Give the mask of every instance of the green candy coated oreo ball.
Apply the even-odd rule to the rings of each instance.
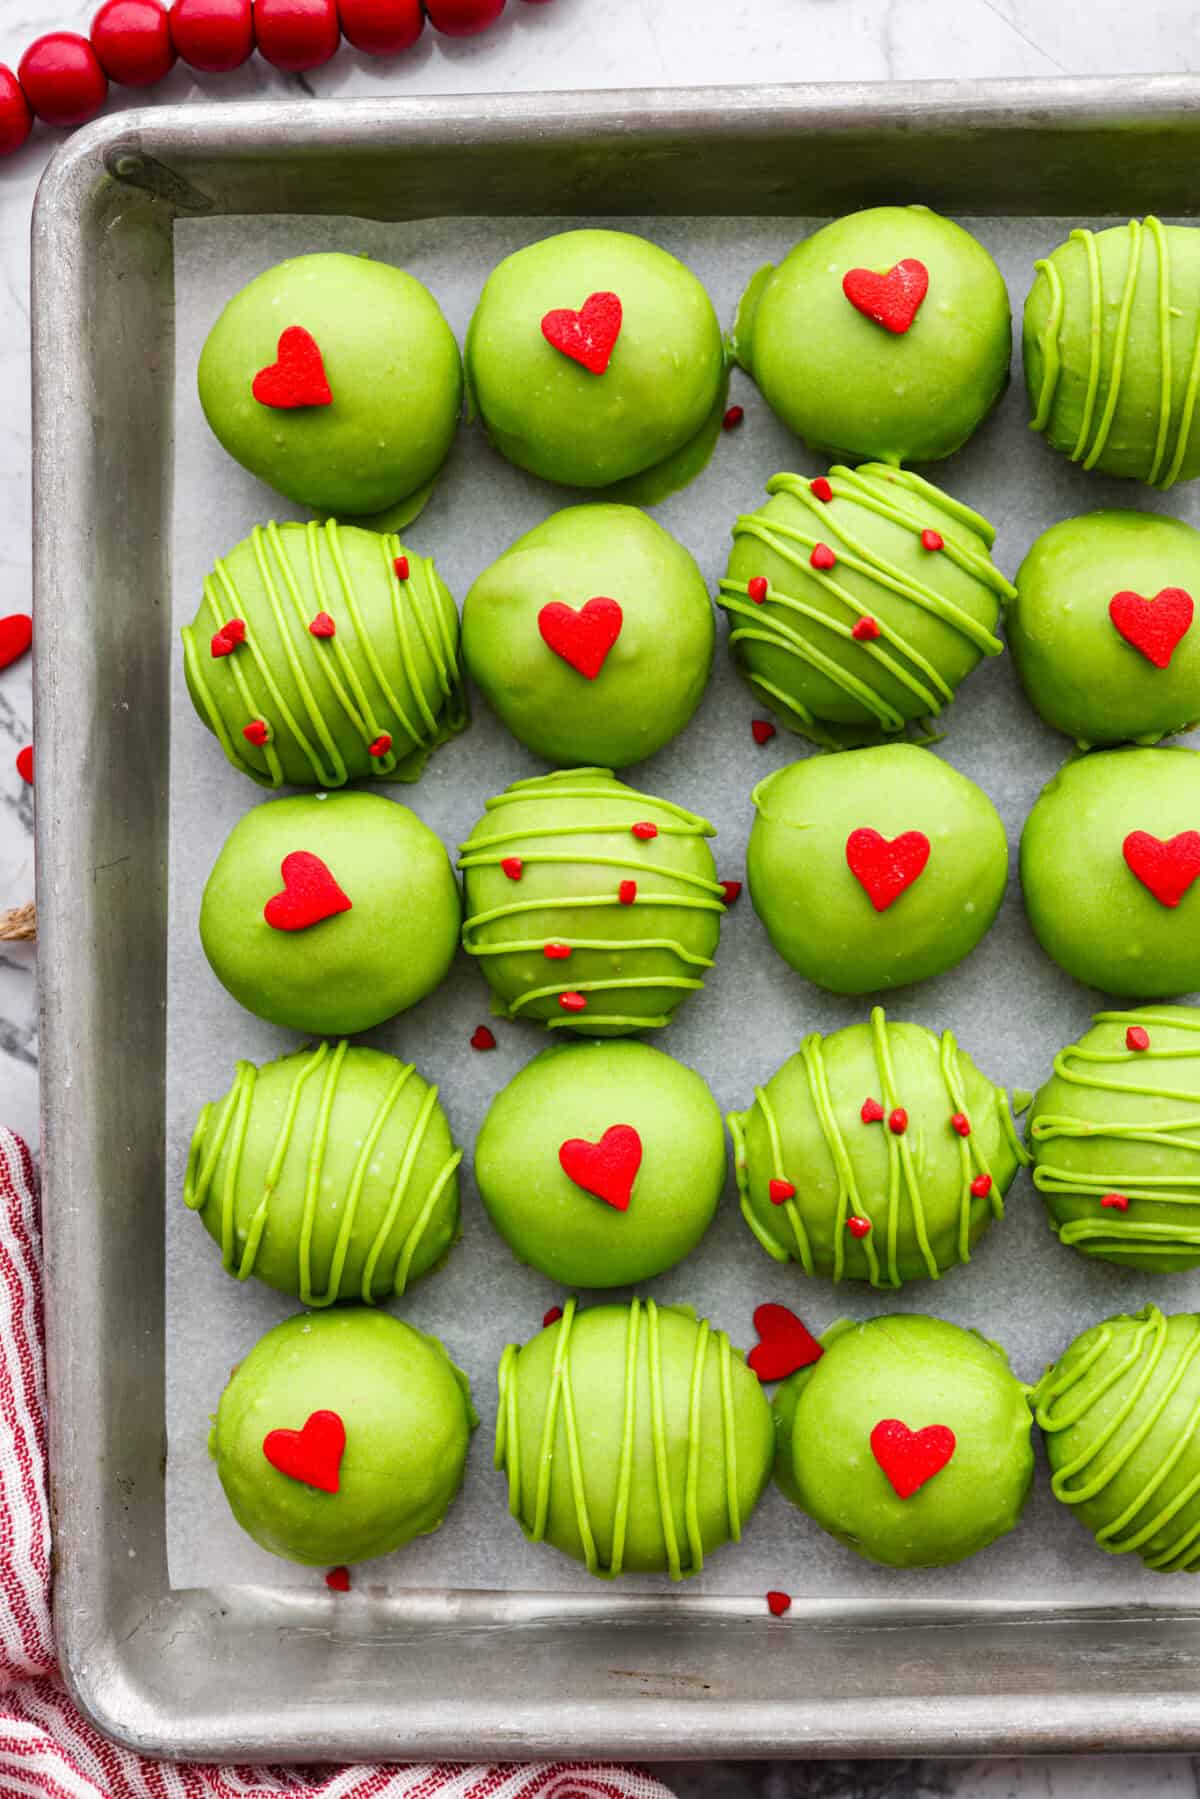
[[[508,460],[536,475],[569,486],[599,488],[650,472],[698,436],[724,391],[725,361],[720,325],[704,287],[682,263],[652,242],[626,232],[581,230],[557,234],[518,251],[501,262],[488,279],[471,322],[466,347],[468,381],[491,442]],[[591,367],[547,339],[546,330],[594,362]],[[582,314],[576,326],[560,316],[558,331],[548,315]]]
[[[1031,1416],[1025,1388],[1011,1372],[1004,1350],[975,1332],[923,1315],[898,1315],[835,1325],[823,1335],[824,1355],[781,1385],[774,1400],[778,1437],[776,1479],[787,1496],[841,1543],[867,1559],[892,1567],[938,1567],[966,1559],[1017,1526],[1032,1480]]]
[[[259,1066],[241,1061],[228,1094],[203,1106],[192,1138],[183,1196],[220,1248],[225,1269],[241,1281],[251,1276],[312,1306],[400,1296],[412,1282],[441,1264],[459,1233],[458,1152],[435,1087],[390,1054],[344,1042],[323,1043]]]
[[[507,1347],[498,1370],[500,1400],[494,1461],[507,1476],[510,1510],[531,1542],[545,1541],[604,1579],[627,1573],[667,1573],[675,1580],[701,1572],[706,1557],[729,1540],[737,1542],[769,1479],[774,1442],[771,1412],[757,1378],[725,1335],[683,1308],[661,1308],[652,1300],[603,1305],[579,1313],[572,1298],[560,1318],[523,1347]]]
[[[760,270],[741,302],[733,340],[737,359],[756,381],[769,405],[812,448],[892,463],[935,461],[950,455],[970,437],[1001,395],[1009,378],[1012,326],[1004,278],[986,249],[961,227],[922,206],[885,206],[860,211],[826,225],[797,245],[779,265]],[[911,314],[922,279],[928,285]]]
[[[895,744],[795,762],[767,777],[752,793],[756,814],[749,841],[746,872],[753,904],[779,954],[802,976],[833,993],[856,994],[893,989],[943,973],[968,955],[990,929],[1003,897],[1009,864],[1004,826],[991,801],[973,782],[925,748]]]
[[[339,516],[372,514],[415,498],[437,474],[449,450],[462,406],[462,374],[458,347],[437,303],[422,283],[398,268],[360,256],[325,252],[291,259],[266,270],[229,301],[204,342],[198,373],[200,402],[215,436],[236,460],[274,489],[299,504]],[[312,349],[279,344],[281,336],[299,326],[319,352],[329,403],[310,403],[323,390],[311,369]],[[255,397],[255,378],[282,358],[279,375]]]
[[[453,598],[430,560],[405,551],[399,539],[331,521],[261,525],[213,567],[195,621],[182,629],[187,685],[197,711],[234,766],[263,786],[338,787],[353,779],[415,781],[433,750],[464,728],[468,717],[458,662],[458,618]]]
[[[1083,1332],[1046,1372],[1032,1394],[1037,1422],[1043,1432],[1055,1495],[1095,1537],[1098,1547],[1110,1554],[1136,1554],[1155,1573],[1196,1572],[1200,1561],[1200,1315],[1184,1313],[1166,1317],[1152,1304],[1135,1314],[1114,1317]]]
[[[1044,950],[1077,981],[1117,995],[1146,999],[1168,998],[1200,989],[1200,767],[1200,752],[1180,747],[1105,750],[1068,762],[1043,790],[1028,817],[1021,840],[1020,869],[1026,912]]]
[[[377,795],[345,793],[284,798],[256,806],[237,823],[221,851],[205,888],[200,910],[200,936],[214,974],[241,1005],[276,1025],[325,1037],[364,1031],[425,999],[445,977],[456,949],[461,908],[453,871],[442,843],[408,808]]]
[[[1200,411],[1196,406],[1196,385],[1200,367],[1200,229],[1165,225],[1152,216],[1098,232],[1078,228],[1046,258],[1039,261],[1024,312],[1024,362],[1032,429],[1045,433],[1049,444],[1086,468],[1141,480],[1164,489],[1200,473]]]
[[[720,1112],[701,1076],[642,1042],[587,1042],[553,1046],[522,1070],[494,1099],[475,1147],[475,1172],[481,1196],[494,1225],[518,1258],[564,1286],[599,1288],[629,1285],[658,1275],[694,1250],[713,1219],[726,1176],[725,1139]]]
[[[387,1554],[440,1527],[461,1484],[471,1433],[477,1423],[466,1378],[450,1360],[442,1343],[384,1312],[345,1310],[295,1316],[272,1328],[239,1363],[221,1397],[208,1442],[222,1486],[239,1526],[271,1553],[309,1566],[348,1564]],[[342,1457],[311,1440],[293,1448],[295,1474],[268,1459],[264,1444],[273,1432],[303,1433],[314,1413],[335,1413],[345,1432]],[[338,1481],[335,1492],[302,1476]]]
[[[1001,601],[1015,592],[990,559],[995,532],[985,519],[911,472],[871,463],[854,470],[837,466],[815,481],[785,472],[767,482],[768,504],[735,521],[733,547],[718,599],[730,619],[730,650],[747,680],[787,728],[829,747],[848,747],[902,732],[909,722],[938,714],[982,657],[1000,654],[1003,646],[995,631]]]
[[[705,838],[715,834],[711,824],[674,804],[633,790],[604,768],[581,768],[520,781],[492,800],[461,851],[466,910],[462,941],[491,985],[496,1014],[605,1037],[666,1025],[683,999],[701,988],[717,945],[725,897]]]
[[[704,580],[691,555],[656,522],[634,507],[600,504],[560,510],[524,536],[474,582],[464,606],[463,645],[467,669],[500,719],[524,745],[551,761],[621,767],[647,758],[676,736],[692,717],[707,684],[715,637],[713,614]]]
[[[914,1023],[887,1023],[882,1008],[873,1009],[870,1024],[852,1025],[829,1036],[812,1033],[756,1095],[748,1111],[728,1115],[743,1216],[757,1240],[775,1261],[798,1261],[809,1276],[867,1281],[877,1288],[897,1288],[912,1278],[937,1278],[950,1267],[969,1261],[971,1249],[993,1220],[1004,1217],[1004,1197],[1020,1165],[1029,1161],[1017,1138],[1006,1091],[981,1073],[948,1030],[939,1037]]]
[[[1044,1199],[1052,1228],[1062,1242],[1089,1256],[1156,1274],[1200,1266],[1200,1138],[1196,1131],[1196,1104],[1200,1089],[1200,1010],[1164,1005],[1135,1011],[1099,1013],[1080,1041],[1056,1055],[1053,1073],[1034,1099],[1028,1133],[1034,1156],[1033,1180]]]

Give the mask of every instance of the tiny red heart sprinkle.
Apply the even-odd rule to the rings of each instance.
[[[863,1123],[868,1124],[880,1122],[884,1119],[885,1109],[879,1101],[872,1097],[868,1097],[863,1101],[860,1114]]]
[[[623,623],[622,609],[616,600],[602,596],[590,598],[579,611],[562,602],[550,602],[543,606],[538,615],[539,632],[550,650],[586,679],[595,680],[600,674],[607,656],[619,638]]]
[[[777,1590],[769,1590],[766,1595],[766,1602],[770,1613],[774,1616],[779,1617],[785,1614],[790,1608],[792,1604],[792,1597],[785,1592]]]
[[[28,744],[18,752],[15,761],[17,771],[22,780],[31,785],[34,781],[33,746]]]
[[[574,1184],[622,1213],[628,1210],[633,1188],[642,1160],[643,1149],[640,1135],[634,1127],[619,1123],[608,1128],[597,1143],[578,1138],[564,1141],[559,1148],[559,1161],[564,1172]]]
[[[813,568],[819,571],[826,571],[831,569],[837,564],[837,556],[829,545],[819,542],[813,548],[810,558],[810,563]]]
[[[497,1046],[497,1041],[494,1034],[488,1026],[480,1024],[475,1030],[470,1039],[470,1046],[477,1051],[485,1051],[494,1050]]]
[[[887,1121],[889,1130],[896,1135],[902,1135],[906,1132],[908,1125],[908,1115],[905,1109],[897,1106],[889,1115]]]
[[[336,624],[333,618],[325,611],[319,611],[310,623],[308,629],[311,635],[317,638],[324,639],[332,638],[336,633]]]
[[[17,613],[0,619],[0,669],[8,667],[29,649],[32,639],[32,617],[27,614]]]
[[[582,993],[575,991],[567,991],[559,995],[558,1003],[564,1011],[576,1013],[586,1009],[587,1003],[586,997]]]
[[[543,1328],[547,1328],[560,1320],[563,1316],[563,1308],[556,1305],[549,1308],[545,1313],[542,1320]]]
[[[1165,841],[1143,831],[1136,831],[1126,836],[1123,845],[1124,858],[1130,870],[1160,904],[1170,909],[1178,907],[1200,872],[1200,831],[1187,830]]]
[[[331,1569],[325,1576],[325,1583],[328,1588],[336,1592],[346,1592],[350,1590],[351,1584],[351,1578],[349,1570],[344,1565]]]
[[[760,719],[754,719],[751,726],[754,742],[762,747],[776,735],[776,726],[771,722]]]
[[[1143,1052],[1149,1049],[1151,1040],[1149,1034],[1142,1026],[1128,1026],[1125,1037],[1126,1047],[1130,1050],[1136,1052]]]
[[[870,1232],[872,1227],[870,1221],[860,1216],[852,1215],[846,1220],[846,1229],[857,1239],[865,1238]]]
[[[340,1467],[346,1443],[345,1425],[338,1413],[328,1410],[318,1410],[309,1415],[302,1429],[275,1429],[267,1433],[262,1445],[264,1456],[272,1466],[289,1478],[329,1493],[338,1493],[340,1483]]]
[[[522,878],[523,868],[523,860],[519,857],[512,856],[503,858],[500,865],[503,872],[510,881],[516,882]]]
[[[1126,1196],[1115,1193],[1111,1193],[1101,1198],[1101,1207],[1115,1209],[1127,1213],[1129,1206],[1129,1200]]]
[[[944,548],[944,538],[940,533],[930,527],[922,530],[920,540],[922,547],[929,552],[938,552]]]
[[[844,295],[858,311],[893,334],[902,335],[910,329],[928,290],[929,278],[927,267],[916,258],[905,258],[883,274],[861,268],[849,269],[842,282]]]
[[[632,880],[624,880],[619,883],[618,894],[619,902],[623,905],[631,905],[635,902],[637,895],[637,883]]]
[[[976,1198],[986,1197],[992,1190],[992,1178],[990,1174],[983,1173],[974,1178],[970,1185],[971,1195]]]
[[[242,728],[242,736],[253,745],[260,746],[266,743],[269,737],[269,728],[265,720],[259,719],[253,719]]]
[[[782,1304],[766,1303],[756,1308],[753,1314],[753,1325],[761,1340],[746,1356],[747,1365],[763,1383],[786,1378],[801,1368],[812,1365],[821,1359],[824,1352],[822,1345],[790,1309]]]
[[[765,577],[758,576],[752,578],[748,581],[747,588],[748,597],[756,604],[762,604],[768,596],[769,584]]]
[[[631,830],[633,836],[640,841],[650,841],[658,836],[658,827],[650,822],[642,821],[632,825]]]
[[[212,658],[220,658],[230,654],[246,639],[246,627],[243,620],[236,618],[225,622],[211,639],[210,647]]]
[[[961,1112],[956,1112],[950,1119],[952,1128],[960,1137],[967,1138],[971,1133],[971,1127],[967,1116]]]
[[[326,376],[321,352],[313,336],[303,326],[291,325],[278,338],[276,362],[259,370],[252,383],[253,397],[262,405],[276,409],[290,410],[307,407],[330,405],[333,396]]]
[[[823,476],[810,481],[810,489],[813,495],[823,503],[829,503],[833,498],[833,492],[831,484],[827,478]]]
[[[772,1178],[769,1182],[769,1197],[772,1205],[781,1205],[786,1203],[794,1197],[796,1192],[795,1185],[787,1179]]]
[[[850,833],[846,842],[846,860],[851,872],[862,886],[876,912],[886,911],[922,874],[929,860],[931,849],[930,840],[920,831],[908,831],[889,841],[873,828],[858,828]]]
[[[591,294],[577,311],[567,308],[551,310],[541,320],[542,335],[551,346],[595,375],[603,375],[607,369],[622,326],[622,304],[617,294],[603,291]]]
[[[552,941],[546,943],[543,948],[543,954],[546,959],[553,960],[568,960],[572,954],[572,949],[570,945],[560,941]]]
[[[388,754],[392,746],[392,736],[385,732],[375,738],[369,746],[369,753],[372,757],[381,758]]]
[[[284,889],[268,900],[264,908],[264,918],[271,928],[286,931],[307,929],[335,915],[352,909],[352,902],[337,883],[327,865],[314,853],[296,850],[284,857],[281,866]]]
[[[953,1431],[946,1425],[931,1425],[914,1432],[897,1419],[885,1419],[876,1424],[870,1435],[870,1448],[875,1459],[899,1498],[908,1499],[947,1465],[955,1453],[956,1441]]]
[[[724,880],[720,882],[724,896],[724,902],[727,907],[734,905],[737,901],[743,888],[743,882],[735,880]]]
[[[410,566],[408,557],[402,554],[396,557],[393,563],[394,571],[398,580],[407,581],[410,576]]]
[[[1109,606],[1109,616],[1118,633],[1159,670],[1167,668],[1178,645],[1191,628],[1194,617],[1194,604],[1191,596],[1182,588],[1165,588],[1150,599],[1132,591],[1122,591],[1113,596]]]
[[[735,404],[730,406],[723,415],[722,422],[722,428],[726,431],[730,431],[742,423],[744,418],[744,407]]]

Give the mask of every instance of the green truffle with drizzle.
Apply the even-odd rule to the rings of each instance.
[[[981,1073],[948,1030],[939,1037],[915,1023],[888,1023],[882,1008],[874,1008],[869,1024],[852,1025],[824,1038],[813,1032],[756,1095],[749,1110],[728,1116],[743,1216],[763,1249],[776,1261],[796,1260],[807,1275],[865,1281],[878,1288],[897,1288],[912,1279],[940,1277],[947,1269],[970,1260],[971,1250],[990,1224],[1004,1215],[1004,1196],[1027,1156],[1016,1133],[1007,1092]],[[1022,1110],[1029,1095],[1017,1094],[1013,1103]]]
[[[837,466],[815,480],[783,472],[767,482],[768,503],[735,521],[733,547],[717,599],[730,618],[730,651],[748,682],[786,727],[828,748],[876,742],[941,712],[983,656],[999,655],[1003,646],[995,632],[1001,603],[1016,592],[990,559],[996,532],[986,519],[915,474],[878,463],[853,469]]]

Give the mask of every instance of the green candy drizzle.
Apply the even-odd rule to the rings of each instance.
[[[184,1185],[184,1204],[197,1212],[207,1205],[219,1161],[228,1141],[229,1150],[220,1185],[222,1261],[226,1271],[242,1282],[252,1276],[270,1209],[292,1141],[301,1100],[310,1081],[322,1078],[317,1123],[309,1145],[303,1216],[297,1240],[298,1294],[303,1304],[316,1308],[330,1306],[343,1296],[343,1275],[364,1182],[380,1135],[415,1069],[401,1063],[367,1130],[342,1201],[343,1211],[323,1293],[316,1286],[312,1264],[312,1245],[333,1112],[349,1046],[344,1039],[334,1046],[324,1041],[314,1047],[298,1069],[266,1173],[263,1191],[252,1215],[240,1256],[236,1232],[238,1185],[259,1072],[254,1063],[239,1061],[232,1089],[221,1102],[205,1104],[193,1133]],[[413,1171],[438,1100],[437,1086],[427,1090],[406,1144],[389,1203],[364,1261],[359,1296],[366,1304],[374,1301],[374,1276],[408,1192]],[[439,1171],[400,1249],[390,1292],[398,1298],[405,1292],[413,1260],[444,1190],[463,1158],[457,1150]]]
[[[558,1322],[553,1367],[540,1438],[533,1494],[526,1492],[522,1477],[516,1368],[522,1349],[507,1345],[498,1367],[499,1404],[494,1467],[507,1473],[510,1511],[532,1542],[546,1539],[553,1499],[556,1448],[560,1419],[565,1434],[570,1495],[588,1573],[601,1578],[617,1578],[623,1571],[638,1426],[637,1379],[643,1334],[649,1376],[651,1441],[660,1525],[670,1577],[676,1581],[701,1572],[704,1560],[699,1504],[700,1460],[704,1442],[703,1381],[710,1347],[716,1348],[720,1384],[725,1505],[729,1541],[740,1541],[742,1523],[737,1486],[737,1459],[732,1381],[732,1349],[727,1335],[698,1320],[688,1390],[686,1465],[683,1498],[685,1544],[681,1544],[675,1521],[668,1451],[668,1431],[658,1325],[659,1311],[654,1299],[633,1299],[628,1307],[623,1378],[612,1387],[621,1407],[621,1433],[616,1484],[611,1498],[612,1546],[609,1564],[601,1564],[584,1480],[578,1420],[571,1379],[571,1348],[577,1301],[571,1298]],[[596,1435],[596,1421],[589,1420],[588,1435]]]

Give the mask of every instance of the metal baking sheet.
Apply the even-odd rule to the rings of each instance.
[[[220,1758],[420,1755],[889,1753],[1183,1744],[1200,1724],[1198,1634],[1190,1588],[1100,1557],[1040,1485],[1021,1531],[963,1568],[900,1576],[856,1562],[771,1494],[746,1538],[682,1591],[638,1580],[599,1590],[567,1561],[523,1544],[490,1469],[486,1421],[463,1498],[438,1537],[360,1574],[348,1603],[254,1549],[229,1521],[203,1450],[204,1422],[232,1360],[290,1304],[229,1280],[177,1190],[192,1114],[225,1086],[236,1055],[265,1056],[295,1042],[243,1014],[207,973],[194,938],[199,888],[227,828],[258,795],[225,764],[179,694],[175,632],[212,557],[281,504],[225,459],[199,421],[190,370],[215,302],[279,256],[314,247],[372,248],[428,278],[460,333],[482,275],[504,251],[573,219],[617,216],[687,257],[727,318],[745,275],[794,241],[806,219],[885,199],[919,198],[971,220],[1002,263],[1019,308],[1032,256],[1081,219],[1128,211],[1189,212],[1198,87],[1171,81],[547,97],[543,100],[157,111],[96,126],[63,151],[46,179],[35,222],[40,906],[44,925],[45,1143],[60,1641],[77,1695],[104,1727],[141,1747]],[[766,1262],[739,1221],[732,1195],[703,1249],[651,1290],[698,1304],[743,1343],[760,1299],[787,1299],[817,1328],[843,1313],[928,1309],[999,1335],[1027,1379],[1084,1322],[1152,1296],[1175,1308],[1200,1303],[1200,1277],[1158,1281],[1088,1265],[1055,1246],[1025,1179],[970,1268],[891,1298],[813,1282]],[[953,1026],[994,1077],[1033,1087],[1095,999],[1055,972],[1029,939],[1013,883],[999,925],[967,965],[892,1001],[892,1014]],[[864,1012],[787,978],[745,902],[729,919],[715,977],[660,1041],[707,1074],[723,1105],[741,1104],[809,1028],[834,1028]],[[937,478],[996,520],[1006,570],[1051,519],[1101,503],[1152,505],[1196,518],[1185,489],[1165,500],[1068,470],[1025,433],[1020,393]],[[405,1299],[404,1314],[442,1334],[469,1371],[489,1422],[498,1346],[531,1333],[555,1292],[509,1258],[467,1187],[466,1237],[447,1270]],[[752,780],[798,751],[783,733],[762,752],[750,742],[748,693],[723,662],[690,732],[632,778],[715,819],[720,873],[740,875]],[[436,556],[458,594],[514,534],[569,498],[506,470],[471,434],[411,541]],[[1065,746],[1035,724],[1004,661],[979,671],[947,717],[946,755],[993,794],[1015,840],[1022,817]],[[375,1037],[441,1080],[458,1137],[469,1146],[489,1095],[541,1045],[535,1032],[506,1026],[498,1054],[473,1058],[465,1040],[486,1009],[477,972],[460,966],[445,991]],[[716,581],[729,524],[777,467],[818,468],[747,391],[748,422],[694,487],[657,510]],[[482,715],[404,797],[450,842],[465,834],[489,791],[535,766]],[[763,1621],[763,1588],[785,1584],[798,1600],[784,1627]]]

